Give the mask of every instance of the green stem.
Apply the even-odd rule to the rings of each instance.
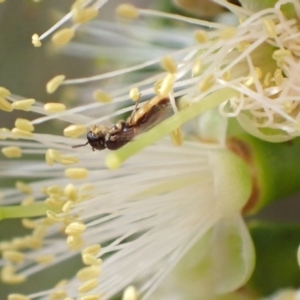
[[[126,160],[146,147],[152,144],[166,135],[170,133],[197,116],[202,113],[208,110],[217,106],[235,96],[239,93],[232,89],[228,88],[224,88],[213,93],[204,98],[200,101],[195,103],[175,114],[169,118],[163,121],[156,126],[145,133],[139,138],[126,145],[120,149],[114,152],[109,153],[106,158],[106,163],[107,167],[113,169],[117,168]]]
[[[24,218],[31,217],[44,216],[49,208],[43,203],[36,203],[38,204],[34,204],[26,206],[8,206],[0,207],[0,220],[11,218]]]

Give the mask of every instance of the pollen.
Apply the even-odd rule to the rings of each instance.
[[[11,131],[16,137],[20,137],[29,138],[33,137],[33,133],[32,132],[23,130],[15,127],[15,129],[14,127]]]
[[[2,257],[5,259],[15,263],[22,263],[24,261],[25,257],[25,255],[19,251],[7,250],[2,253]]]
[[[31,299],[27,296],[20,294],[11,294],[8,296],[8,300],[29,300]]]
[[[97,277],[101,274],[101,270],[99,266],[88,266],[90,267],[85,267],[80,270],[77,272],[76,276],[80,281],[84,281],[92,279]]]
[[[94,278],[92,279],[91,279],[87,281],[80,286],[78,287],[78,291],[81,293],[85,293],[90,291],[96,288],[99,284],[99,283],[98,279]]]
[[[71,125],[70,125],[64,129],[64,136],[69,137],[76,138],[86,133],[86,126],[82,124],[73,124]]]
[[[32,37],[32,43],[34,46],[35,47],[41,47],[42,43],[41,42],[38,34],[33,34]]]
[[[207,42],[208,40],[208,36],[206,31],[202,30],[196,30],[194,33],[194,37],[197,42],[201,44],[203,44]]]
[[[12,104],[3,97],[0,96],[0,109],[4,111],[11,112],[13,109]]]
[[[56,91],[56,90],[62,83],[65,79],[65,75],[58,75],[56,76],[49,81],[46,85],[46,87],[47,93],[51,94],[52,93]]]
[[[53,103],[46,103],[44,106],[44,110],[48,113],[56,113],[61,112],[66,110],[66,106],[62,103],[55,103],[51,102]]]
[[[94,255],[87,253],[83,254],[82,255],[82,260],[85,265],[93,265],[95,266],[100,265],[102,264],[102,260],[100,258],[96,258]]]
[[[175,62],[171,56],[166,56],[162,59],[161,64],[162,68],[166,70],[167,72],[172,74],[176,73],[177,69],[177,66]]]
[[[21,192],[25,194],[31,194],[32,192],[32,188],[27,184],[21,181],[17,181],[15,184],[16,188]]]
[[[15,122],[15,127],[21,130],[32,132],[30,131],[34,131],[34,127],[30,121],[26,119],[18,118],[17,118]]]
[[[274,22],[269,18],[265,18],[263,21],[263,25],[267,33],[270,38],[275,38],[277,34],[276,31],[276,27]]]
[[[65,170],[65,176],[71,179],[83,179],[88,177],[88,170],[84,168],[69,168]]]
[[[139,14],[138,10],[134,5],[130,4],[122,4],[118,6],[116,10],[116,14],[120,17],[128,19],[134,19],[138,18]]]
[[[74,9],[72,10],[73,16],[72,18],[74,23],[82,23],[87,22],[93,19],[98,16],[98,11],[96,8],[92,7],[86,7],[88,8],[80,9]]]
[[[85,231],[86,227],[85,224],[83,224],[78,222],[74,222],[70,224],[66,227],[65,232],[66,234],[71,235],[77,235],[81,234]]]
[[[94,90],[93,97],[96,101],[97,101],[101,103],[108,103],[112,102],[112,97],[107,93],[100,89],[99,89],[95,91]]]
[[[131,89],[129,93],[129,97],[134,101],[138,101],[140,98],[140,92],[138,88],[136,87],[135,87]]]
[[[199,89],[201,92],[205,92],[209,90],[214,84],[215,83],[215,79],[214,75],[211,74],[207,76],[199,85]]]
[[[82,250],[82,255],[87,254],[93,255],[94,256],[98,255],[101,250],[101,245],[97,244],[96,244],[89,246]]]
[[[137,300],[138,298],[137,291],[135,287],[133,286],[128,286],[125,290],[122,297],[122,300]]]
[[[22,151],[20,147],[10,146],[8,147],[3,147],[1,150],[2,154],[8,158],[18,158],[22,156]]]
[[[72,28],[63,28],[55,33],[52,37],[52,42],[57,46],[61,46],[66,44],[74,37],[75,33],[74,29]]]
[[[9,90],[3,87],[0,87],[0,97],[6,97],[10,95],[11,94]]]
[[[32,99],[25,99],[16,101],[12,103],[13,110],[14,109],[28,111],[30,111],[32,106],[35,102],[35,99],[34,99],[30,98]]]

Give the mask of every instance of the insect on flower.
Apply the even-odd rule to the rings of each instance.
[[[90,144],[93,150],[105,150],[103,149],[115,150],[119,149],[130,141],[136,136],[148,130],[161,121],[171,107],[169,98],[156,96],[139,108],[139,99],[136,103],[135,107],[127,121],[121,120],[111,127],[100,125],[96,125],[92,126],[90,131],[87,134],[87,143],[73,146],[75,148]]]

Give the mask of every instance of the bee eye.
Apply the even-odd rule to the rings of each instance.
[[[104,137],[101,133],[99,136],[95,136],[90,130],[87,135],[87,139],[89,144],[90,144],[93,149],[102,150],[106,148],[104,140]]]

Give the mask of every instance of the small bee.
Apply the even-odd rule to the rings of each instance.
[[[105,150],[103,149],[115,150],[119,149],[130,141],[136,136],[148,130],[161,121],[168,111],[170,107],[170,101],[168,97],[160,97],[156,96],[147,102],[138,109],[139,99],[136,104],[136,105],[129,118],[125,121],[121,120],[111,127],[100,125],[96,125],[92,126],[90,131],[87,134],[87,143],[80,145],[76,145],[71,148],[74,148],[84,146],[90,144],[93,150]]]

